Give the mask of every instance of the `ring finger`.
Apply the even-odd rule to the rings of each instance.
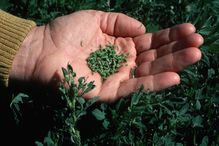
[[[199,49],[194,47],[189,47],[191,48],[188,48],[163,56],[159,58],[154,61],[150,62],[142,62],[136,69],[136,76],[139,77],[149,75],[153,75],[159,73],[168,71],[172,71],[177,72],[183,70],[185,67],[194,63],[201,59],[201,53]]]
[[[179,41],[175,41],[173,42],[162,46],[157,49],[153,49],[143,52],[139,54],[136,60],[136,62],[138,65],[144,62],[148,61],[152,61],[159,57],[161,57],[168,54],[181,50],[185,48],[192,47],[198,47],[203,44],[203,40],[202,36],[196,33],[193,34],[187,37],[186,38]]]

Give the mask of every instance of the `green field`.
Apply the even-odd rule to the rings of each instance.
[[[42,25],[59,16],[71,13],[78,10],[91,9],[124,13],[137,19],[143,23],[146,27],[148,32],[153,32],[182,23],[189,22],[195,25],[198,31],[204,38],[204,43],[201,48],[202,54],[202,59],[197,63],[187,68],[180,73],[181,79],[181,84],[163,91],[152,93],[147,93],[140,90],[130,95],[126,98],[111,104],[101,103],[95,103],[95,101],[86,101],[79,97],[72,99],[75,104],[73,108],[68,108],[68,103],[64,97],[67,91],[63,86],[60,95],[52,95],[45,89],[40,92],[36,89],[8,89],[0,88],[1,97],[0,100],[0,129],[6,129],[1,131],[0,139],[10,145],[14,144],[19,145],[56,146],[82,145],[87,146],[118,146],[128,145],[133,146],[219,146],[219,0],[129,0],[0,0],[0,8],[18,16],[36,21],[38,25]],[[11,105],[9,99],[14,96],[16,98]],[[68,68],[64,73],[71,73],[71,68]]]

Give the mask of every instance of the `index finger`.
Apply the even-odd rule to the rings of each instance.
[[[100,27],[103,32],[109,35],[119,37],[135,37],[144,34],[146,30],[145,26],[140,22],[137,20],[122,13],[107,12],[97,11],[92,11],[95,13],[98,15],[99,15]]]

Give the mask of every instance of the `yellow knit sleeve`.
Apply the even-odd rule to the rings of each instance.
[[[15,56],[17,52],[28,33],[31,29],[32,27],[36,26],[36,23],[33,21],[20,18],[12,15],[4,11],[0,10],[0,85],[7,86],[8,86],[9,73],[12,66],[12,63]]]

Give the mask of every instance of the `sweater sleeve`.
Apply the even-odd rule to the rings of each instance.
[[[22,43],[30,30],[31,30],[32,27],[36,26],[36,23],[33,21],[20,18],[12,15],[0,9],[0,85],[7,86],[8,86],[9,75],[11,67],[12,67],[13,60]]]

